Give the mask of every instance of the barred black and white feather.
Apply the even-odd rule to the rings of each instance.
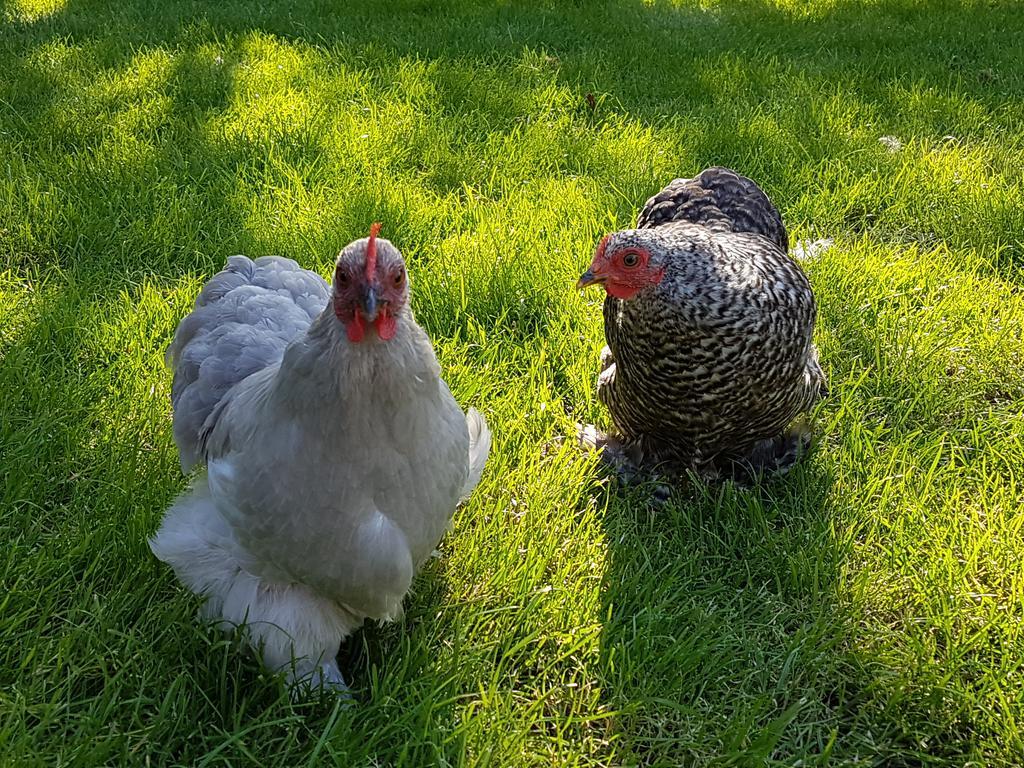
[[[607,249],[641,247],[651,253],[652,264],[665,269],[663,279],[626,301],[608,295],[603,308],[608,347],[598,385],[599,399],[607,406],[622,440],[652,463],[667,461],[702,470],[738,462],[755,465],[754,470],[780,468],[771,463],[788,449],[779,440],[791,422],[814,406],[827,390],[812,338],[817,310],[809,280],[787,252],[788,237],[777,209],[753,181],[725,168],[709,168],[693,179],[677,179],[645,203],[636,229],[611,234]],[[779,443],[779,451],[766,450],[773,440]]]

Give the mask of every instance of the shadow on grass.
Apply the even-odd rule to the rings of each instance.
[[[838,584],[847,553],[844,544],[835,541],[831,476],[812,459],[786,477],[749,490],[728,485],[681,489],[671,503],[654,511],[645,504],[642,491],[610,499],[605,522],[609,552],[606,565],[603,612],[608,616],[601,639],[601,671],[610,709],[621,713],[614,724],[632,761],[644,765],[685,765],[717,760],[723,764],[750,764],[801,757],[811,764],[826,750],[829,730],[840,727],[841,676],[833,676],[840,661],[844,616],[838,601]]]
[[[628,119],[660,133],[670,157],[661,165],[631,169],[587,150],[587,133],[553,139],[546,174],[593,176],[598,183],[622,188],[614,215],[628,221],[664,166],[680,174],[714,162],[736,166],[761,180],[784,209],[799,198],[827,162],[868,152],[821,113],[832,103],[876,119],[879,135],[902,122],[920,137],[943,137],[964,107],[982,116],[965,141],[998,139],[996,125],[1020,115],[1021,81],[1014,51],[1024,20],[1014,4],[835,2],[828,13],[805,19],[764,2],[729,2],[707,12],[631,2],[555,4],[480,3],[454,12],[441,2],[340,4],[314,1],[253,3],[242,9],[196,0],[149,5],[69,1],[51,16],[7,28],[0,52],[10,64],[0,115],[19,149],[25,178],[44,175],[32,164],[42,147],[67,150],[66,175],[39,187],[38,214],[49,230],[18,241],[29,248],[10,257],[15,271],[45,270],[51,260],[82,281],[83,298],[47,297],[56,306],[73,301],[58,327],[26,326],[5,360],[53,360],[25,390],[46,393],[40,400],[8,401],[4,437],[29,444],[33,421],[48,425],[46,456],[16,455],[9,467],[30,481],[13,493],[32,502],[10,518],[17,555],[73,565],[23,588],[52,601],[21,606],[48,617],[47,638],[57,633],[63,590],[134,590],[138,582],[160,584],[119,603],[128,611],[101,622],[102,632],[137,632],[142,639],[111,650],[93,637],[53,651],[59,662],[143,654],[199,668],[188,689],[222,688],[202,714],[229,732],[248,711],[277,705],[274,695],[244,696],[256,684],[254,667],[225,652],[208,655],[203,634],[168,636],[166,618],[169,575],[134,561],[146,557],[143,540],[180,481],[174,473],[167,431],[154,433],[159,461],[136,453],[132,440],[142,415],[118,427],[116,447],[96,441],[98,410],[64,405],[104,399],[94,380],[121,362],[115,351],[103,359],[81,354],[83,334],[103,322],[105,300],[149,276],[172,282],[187,274],[211,274],[228,253],[278,251],[317,269],[376,217],[397,233],[415,218],[401,196],[359,157],[334,166],[365,181],[304,228],[264,226],[276,214],[270,184],[293,173],[310,186],[333,187],[315,160],[330,149],[330,110],[361,111],[379,87],[400,87],[402,66],[426,62],[439,113],[458,127],[504,134],[511,144],[538,116],[538,94],[552,76],[578,102],[571,126],[617,131]],[[716,490],[650,516],[632,500],[614,500],[609,509],[602,675],[625,747],[642,763],[680,764],[728,752],[749,760],[768,759],[784,736],[787,753],[825,754],[830,732],[854,721],[840,647],[848,637],[836,595],[846,549],[832,534],[837,506],[827,472],[814,463],[759,491]],[[358,74],[357,93],[314,104],[314,125],[290,125],[281,133],[221,134],[217,118],[239,101],[237,70],[254,33],[327,51]],[[493,286],[481,275],[465,310],[487,327],[512,327],[511,343],[548,332],[548,304],[530,285],[539,276],[511,271]],[[492,169],[472,164],[477,146],[469,142],[442,163],[414,143],[402,163],[420,173],[415,194],[458,197],[467,183],[486,189]],[[344,666],[358,687],[412,648],[402,630],[371,630],[343,650]],[[978,233],[968,221],[937,235],[889,222],[891,236],[938,236],[991,245],[1019,237],[1019,213],[998,199],[1000,225]],[[894,202],[867,191],[819,225],[869,231]],[[431,570],[417,586],[409,627],[427,619],[445,584]],[[101,517],[91,504],[92,491],[122,479],[128,461],[137,484],[116,491],[117,515]],[[962,13],[983,7],[992,33],[985,46],[964,36]],[[795,109],[784,115],[770,109],[782,82],[799,85]],[[90,529],[129,526],[132,548],[88,537]],[[896,172],[896,160],[877,147],[865,174]],[[133,728],[165,711],[148,701],[123,720]],[[125,98],[123,76],[152,67],[140,93]],[[458,320],[426,312],[430,331],[456,335]],[[31,638],[12,642],[8,681],[31,647]],[[89,688],[72,692],[73,698],[96,696],[112,672],[100,667]],[[168,712],[186,709],[189,694],[173,679]],[[445,730],[447,706],[413,728]],[[688,118],[720,115],[714,127],[687,132]],[[926,93],[911,120],[906,82]],[[81,98],[95,102],[95,121],[76,119]],[[424,644],[411,664],[430,673],[432,660]],[[204,46],[237,58],[222,68]],[[401,695],[380,703],[401,718]],[[145,689],[147,666],[128,666]],[[709,720],[720,742],[702,743]],[[45,525],[57,525],[58,539],[38,535]]]

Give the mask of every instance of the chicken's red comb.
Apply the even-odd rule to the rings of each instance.
[[[370,229],[366,252],[366,277],[368,281],[372,281],[375,274],[377,253],[376,250],[376,239],[381,227],[381,222],[375,222],[371,225]]]
[[[601,240],[598,247],[596,252],[596,256],[603,257],[607,248],[608,243],[611,237],[611,234],[606,234]]]

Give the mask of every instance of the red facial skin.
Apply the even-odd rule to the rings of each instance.
[[[360,311],[357,307],[354,311],[352,320],[346,324],[346,333],[349,341],[356,342],[361,342],[364,336],[365,330],[365,325]]]
[[[333,302],[335,315],[345,326],[348,339],[357,343],[364,340],[368,324],[372,326],[381,340],[387,341],[393,338],[397,330],[397,323],[393,313],[406,301],[406,272],[400,265],[385,271],[380,268],[369,282],[364,273],[351,270],[344,265],[340,265],[335,272]],[[376,292],[377,315],[371,320],[365,315],[363,298],[370,287]]]
[[[384,341],[392,339],[398,329],[394,313],[406,300],[406,273],[403,265],[395,264],[388,266],[378,264],[376,240],[381,224],[375,223],[371,228],[366,250],[365,268],[360,270],[349,264],[339,264],[335,271],[333,305],[335,314],[345,326],[348,339],[354,343],[362,342],[365,336],[367,321],[371,323],[379,338]]]
[[[634,246],[623,247],[609,252],[608,247],[610,236],[605,236],[599,245],[588,271],[579,281],[579,288],[596,283],[603,283],[607,294],[617,299],[628,300],[645,288],[660,283],[665,273],[664,266],[650,266],[650,252],[642,247]]]

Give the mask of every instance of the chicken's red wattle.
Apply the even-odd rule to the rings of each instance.
[[[358,309],[355,310],[353,319],[346,327],[347,338],[352,342],[357,343],[363,340],[365,333],[365,325],[361,314]]]

